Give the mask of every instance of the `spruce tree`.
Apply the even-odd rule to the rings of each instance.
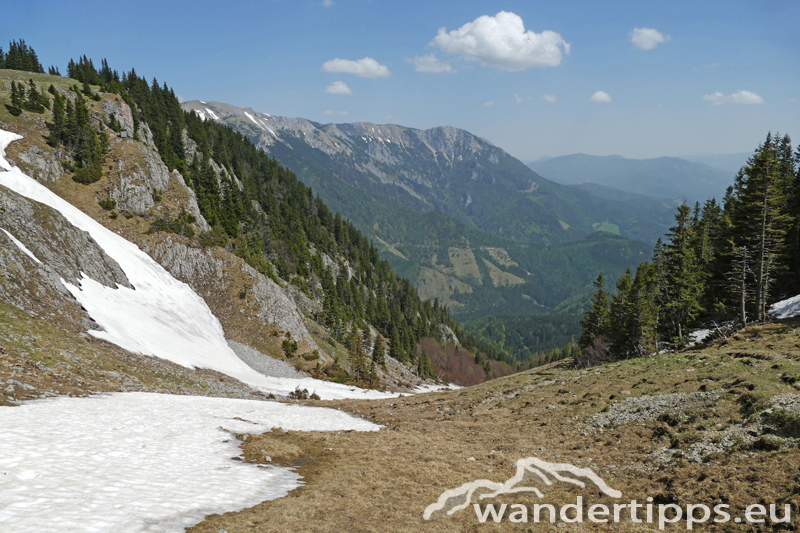
[[[663,296],[664,321],[667,337],[676,339],[678,343],[684,342],[688,326],[702,311],[700,301],[704,286],[704,274],[700,267],[692,245],[693,237],[691,225],[691,209],[684,203],[679,207],[675,217],[676,225],[670,228],[669,239],[663,250],[663,263],[665,279]]]
[[[596,290],[592,298],[592,304],[590,309],[581,321],[582,331],[579,341],[579,348],[583,349],[591,346],[595,339],[607,337],[609,330],[609,320],[610,316],[609,307],[609,295],[605,290],[605,279],[601,271],[593,285]]]
[[[732,193],[727,200],[726,210],[730,213],[731,225],[729,240],[734,251],[747,247],[748,253],[747,267],[752,272],[753,314],[756,321],[763,322],[766,318],[766,312],[774,282],[784,268],[783,258],[786,245],[785,236],[796,214],[788,212],[788,195],[795,177],[781,162],[777,152],[777,143],[769,133],[765,142],[759,145],[754,154],[736,176]]]

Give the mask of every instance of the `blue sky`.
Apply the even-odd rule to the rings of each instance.
[[[0,44],[21,37],[36,50],[45,67],[54,64],[64,71],[68,60],[85,54],[99,63],[104,56],[114,69],[130,70],[168,84],[183,98],[220,101],[277,115],[298,116],[321,122],[389,122],[419,128],[450,124],[478,134],[524,160],[580,152],[600,155],[617,154],[635,158],[751,151],[769,130],[790,133],[798,144],[800,135],[800,3],[787,1],[618,1],[497,1],[265,0],[254,2],[205,2],[134,1],[102,3],[29,0],[4,6],[0,27]]]

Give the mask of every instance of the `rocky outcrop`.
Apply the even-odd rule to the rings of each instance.
[[[113,116],[120,125],[121,131],[125,137],[133,137],[134,125],[132,113],[130,107],[117,96],[113,98],[107,98],[102,101],[102,110],[108,122]]]
[[[275,344],[265,348],[259,344],[265,339],[282,337],[286,332],[301,345],[301,352],[309,352],[318,348],[310,334],[303,315],[285,289],[252,268],[239,258],[221,248],[199,248],[190,246],[178,238],[169,237],[165,240],[148,239],[143,249],[172,274],[176,278],[186,283],[203,298],[220,321],[228,337],[263,351],[275,353]]]
[[[163,194],[172,187],[180,197],[180,207],[196,219],[195,225],[200,232],[209,231],[210,227],[200,213],[195,194],[186,184],[182,175],[176,170],[169,172],[157,153],[138,142],[128,139],[118,139],[112,142],[107,159],[112,164],[112,170],[108,172],[108,197],[115,202],[115,208],[122,212],[143,213],[153,208]]]
[[[57,211],[21,196],[0,185],[0,271],[0,300],[10,303],[34,316],[48,317],[57,328],[76,333],[99,328],[66,289],[61,280],[77,285],[85,276],[111,288],[118,286],[132,287],[119,265],[104,252],[87,233],[74,227]]]
[[[87,232],[77,229],[58,212],[49,207],[30,200],[12,191],[4,186],[0,186],[0,228],[5,229],[21,242],[45,265],[57,276],[73,284],[79,284],[84,275],[112,289],[118,286],[132,287],[120,266],[99,247]]]
[[[64,175],[64,170],[57,153],[44,151],[36,145],[32,145],[29,149],[20,152],[16,155],[23,163],[27,164],[29,175],[38,181],[44,183],[60,180]]]

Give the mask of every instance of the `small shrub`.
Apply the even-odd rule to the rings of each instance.
[[[182,211],[180,215],[174,219],[167,215],[154,221],[146,233],[150,234],[160,232],[167,232],[189,237],[193,237],[195,234],[192,224],[197,220],[194,216]]]
[[[298,345],[296,341],[292,341],[287,339],[282,342],[282,348],[286,357],[289,358],[294,356],[298,348]]]
[[[303,357],[306,361],[314,361],[319,359],[320,357],[318,350],[314,350],[313,352],[304,354]]]
[[[116,201],[110,198],[105,199],[99,202],[99,206],[105,210],[110,211],[116,207]]]
[[[102,176],[102,171],[99,166],[84,168],[79,166],[75,168],[72,179],[78,183],[84,184],[86,185],[96,183]]]
[[[777,432],[789,437],[796,437],[800,436],[800,416],[789,412],[784,409],[779,409],[769,415],[769,421],[776,426]]]
[[[762,436],[757,440],[752,443],[752,448],[755,450],[768,452],[769,451],[774,451],[780,449],[781,445],[777,438]]]
[[[206,232],[199,235],[198,239],[202,247],[208,247],[217,246],[224,247],[228,240],[227,235],[220,228],[216,228],[210,231]]]
[[[289,397],[296,400],[300,400],[309,399],[309,393],[307,389],[300,390],[299,385],[296,389],[289,394]]]

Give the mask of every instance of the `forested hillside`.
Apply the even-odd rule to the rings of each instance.
[[[463,329],[438,302],[422,301],[409,281],[395,274],[373,245],[352,224],[333,212],[288,170],[253,145],[248,139],[226,126],[203,120],[182,110],[173,90],[155,80],[149,83],[134,70],[120,74],[103,60],[99,69],[85,56],[68,64],[67,75],[75,81],[67,89],[37,85],[32,78],[26,85],[12,81],[7,109],[11,115],[52,113],[47,142],[66,158],[63,165],[74,181],[88,185],[102,179],[110,131],[153,144],[167,169],[179,171],[188,186],[195,192],[199,209],[211,229],[194,236],[193,215],[164,216],[152,222],[150,231],[196,237],[203,246],[221,246],[239,256],[257,271],[282,284],[292,285],[311,300],[322,304],[312,317],[349,351],[351,375],[329,377],[371,383],[375,365],[383,365],[387,355],[412,366],[421,377],[435,377],[434,368],[418,341],[427,336],[447,343],[457,339],[464,346],[501,360],[508,357]],[[129,131],[112,114],[99,122],[87,103],[102,100],[116,94],[131,108],[132,126]],[[34,51],[22,42],[12,44],[10,53],[1,56],[6,64],[12,58],[22,70],[42,72]],[[100,202],[116,218],[115,202],[109,198]],[[291,356],[297,345],[287,338],[283,351]],[[489,364],[478,354],[474,358],[489,372]]]
[[[295,172],[302,181],[313,188],[331,209],[338,212],[371,239],[392,268],[410,281],[424,300],[437,301],[454,317],[463,322],[494,317],[518,317],[551,313],[582,313],[591,295],[593,281],[598,269],[616,275],[644,260],[656,238],[668,229],[672,206],[648,197],[645,202],[605,198],[543,179],[498,147],[461,129],[446,127],[418,130],[397,125],[351,124],[319,124],[300,118],[277,117],[220,102],[186,101],[182,107],[208,122],[230,125]],[[521,344],[507,349],[515,361],[526,361],[533,353]]]
[[[720,204],[711,199],[692,208],[685,204],[679,207],[666,242],[657,242],[652,260],[640,264],[634,272],[627,271],[615,280],[613,297],[609,294],[603,274],[598,275],[592,307],[583,319],[577,360],[582,365],[591,365],[606,361],[648,355],[669,346],[683,346],[688,342],[691,329],[702,326],[712,329],[712,334],[723,334],[726,329],[767,322],[769,305],[774,301],[800,293],[800,147],[793,153],[790,136],[769,133],[737,175]]]

